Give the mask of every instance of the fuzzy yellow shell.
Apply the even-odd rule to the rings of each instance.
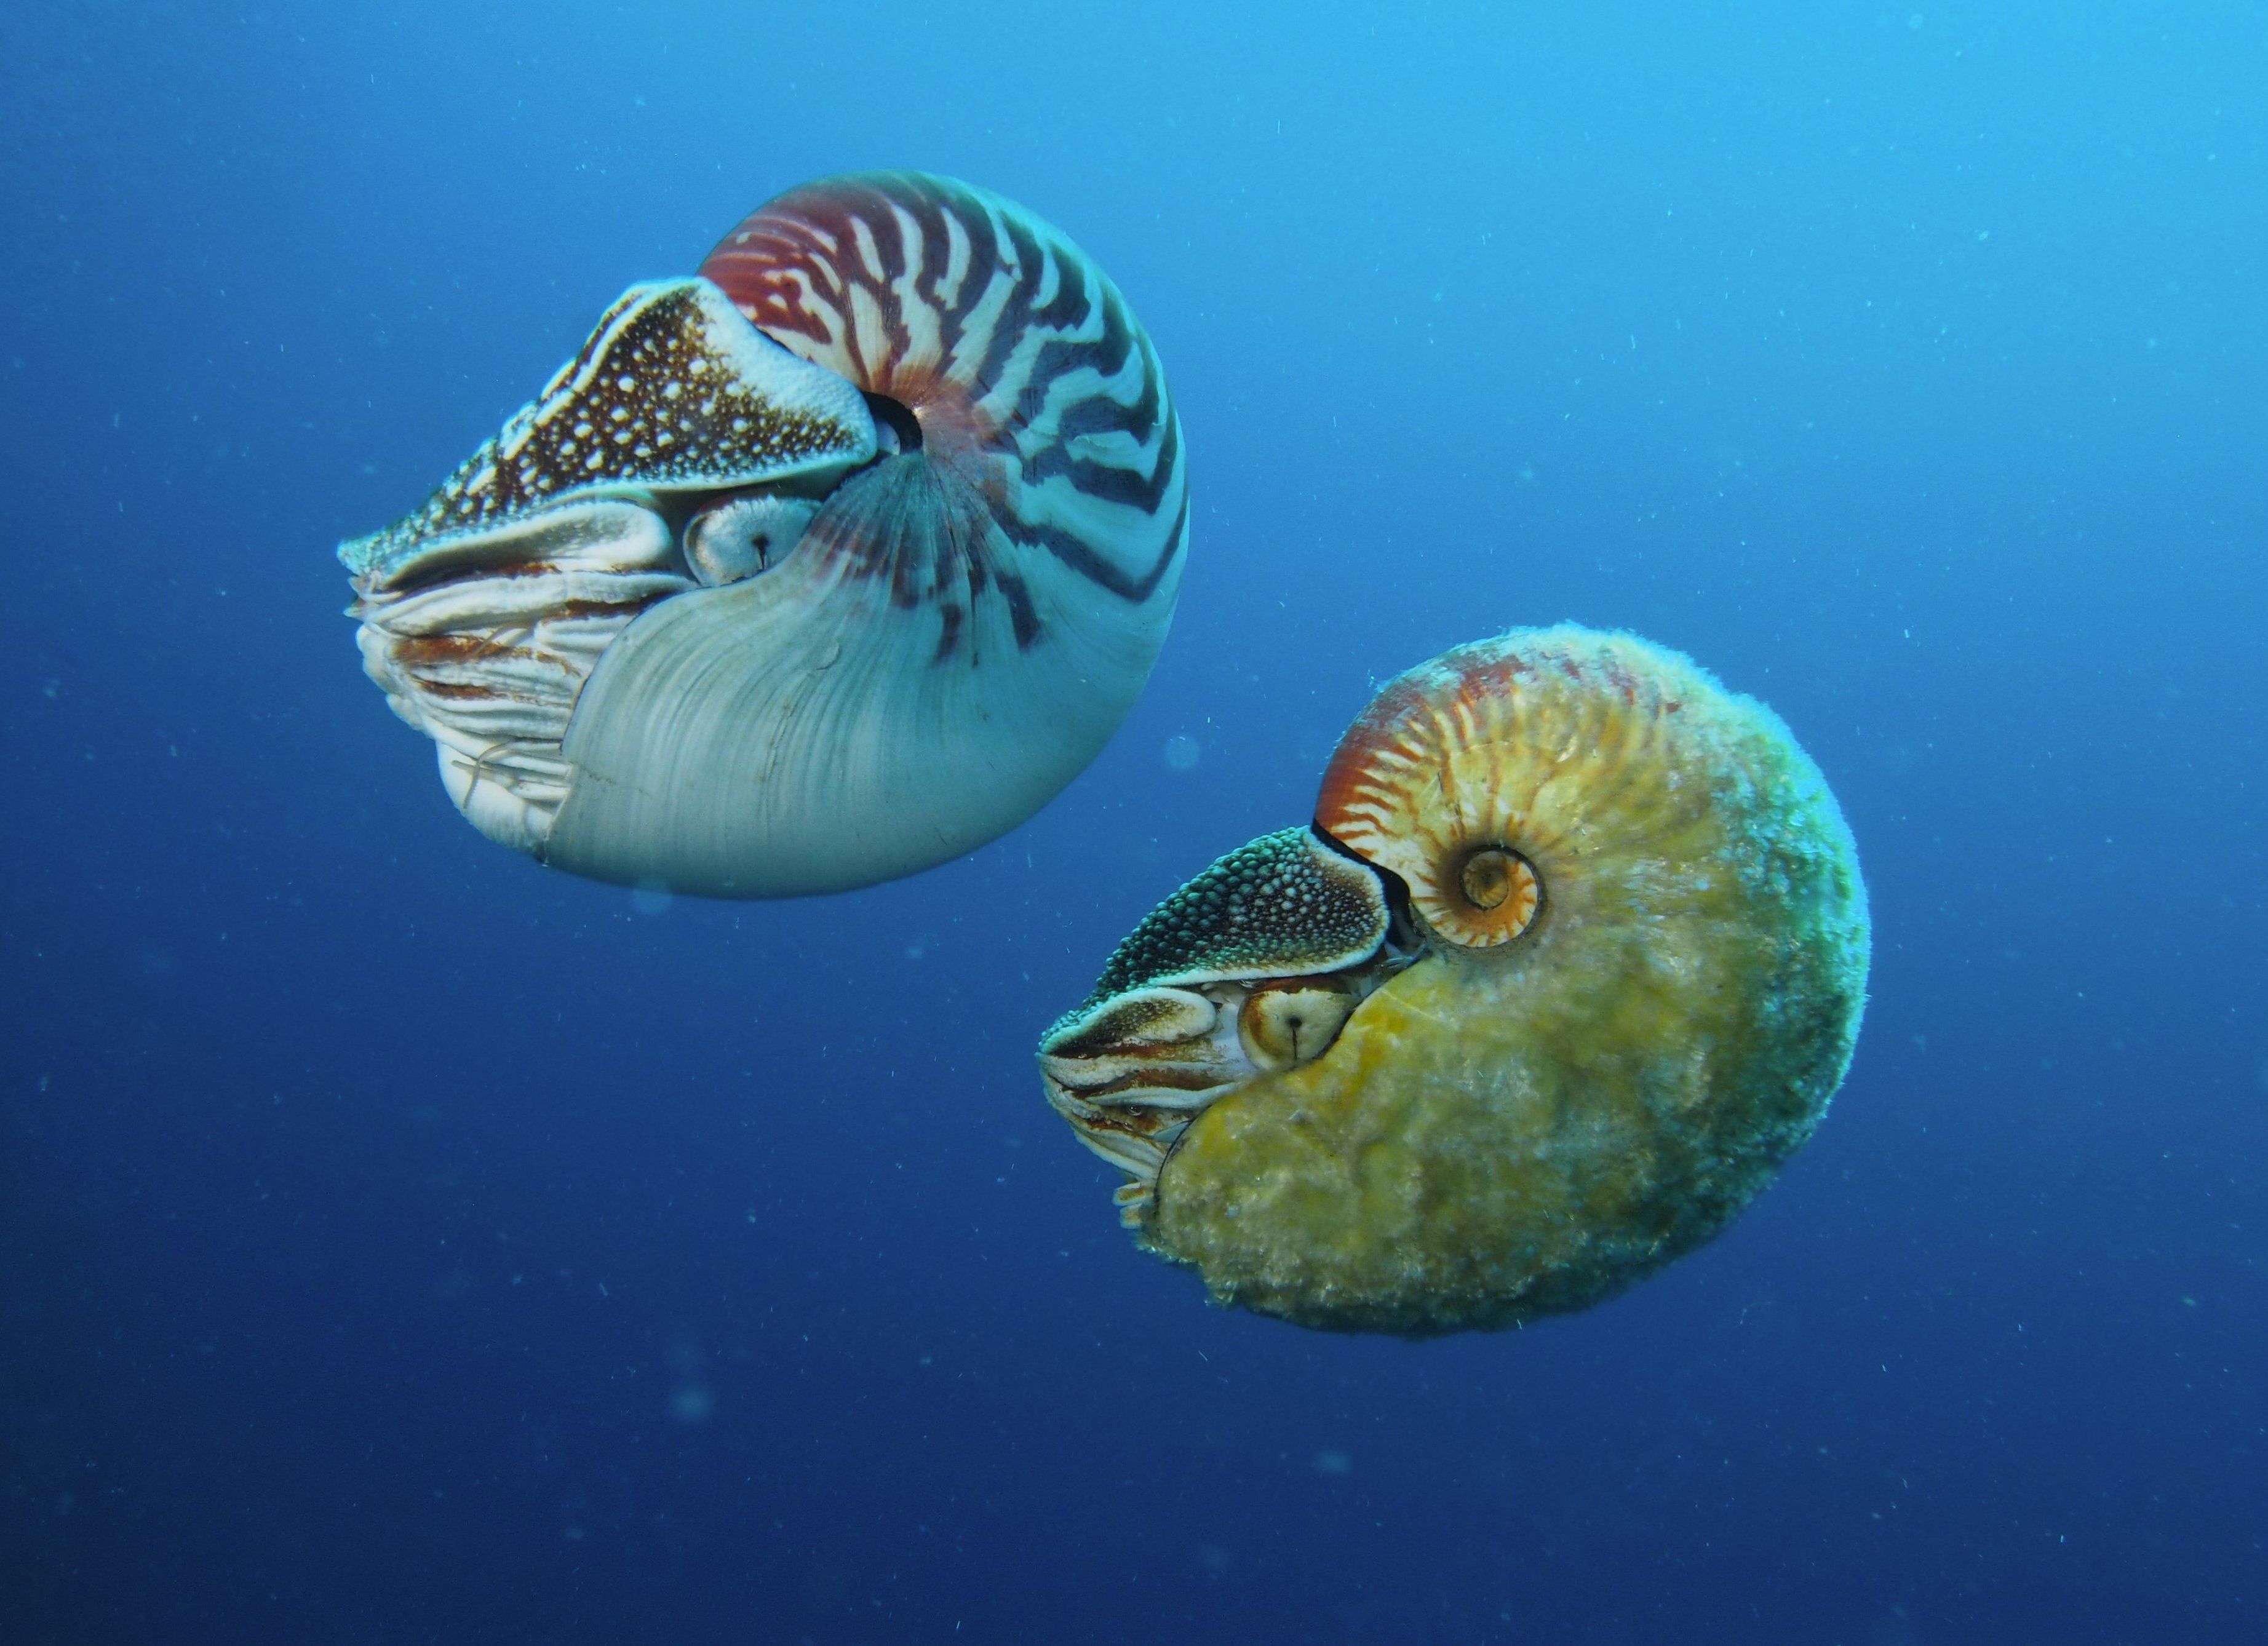
[[[1812,1132],[1846,1069],[1858,1031],[1870,945],[1865,894],[1850,834],[1817,768],[1769,709],[1724,688],[1686,658],[1634,637],[1562,627],[1464,646],[1390,683],[1346,735],[1325,775],[1316,832],[1402,884],[1422,929],[1422,955],[1364,998],[1329,1048],[1305,1065],[1248,1080],[1197,1113],[1164,1162],[1139,1234],[1159,1253],[1197,1266],[1216,1297],[1314,1326],[1416,1334],[1505,1326],[1601,1301],[1720,1231]],[[1477,880],[1465,871],[1481,851],[1532,869],[1537,896],[1515,923],[1492,858]]]

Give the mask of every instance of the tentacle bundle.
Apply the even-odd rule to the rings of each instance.
[[[1059,232],[1011,202],[947,179],[891,173],[806,184],[759,210],[717,247],[697,277],[632,289],[543,393],[409,518],[340,550],[355,579],[365,665],[402,716],[435,738],[450,796],[485,834],[577,874],[718,895],[769,896],[843,889],[917,871],[970,849],[1027,818],[1093,758],[1138,694],[1169,625],[1185,549],[1188,499],[1180,430],[1153,349],[1111,283]]]
[[[1145,1245],[1199,1269],[1215,1297],[1310,1326],[1417,1334],[1508,1326],[1600,1301],[1709,1238],[1731,1221],[1815,1127],[1850,1061],[1862,1006],[1869,942],[1864,890],[1849,833],[1817,769],[1768,709],[1726,690],[1688,660],[1633,637],[1562,627],[1462,647],[1389,683],[1344,736],[1325,774],[1314,833],[1376,878],[1391,919],[1366,952],[1283,966],[1278,982],[1358,983],[1344,1025],[1278,1066],[1256,1065],[1182,1115],[1161,1163],[1126,1196]],[[1051,1095],[1119,1052],[1095,1040],[1112,1003],[1084,1008],[1085,1041],[1042,1044]],[[1121,998],[1151,987],[1128,967]]]

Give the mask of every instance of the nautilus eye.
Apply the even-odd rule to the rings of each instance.
[[[695,513],[683,530],[684,550],[689,567],[703,584],[716,586],[737,581],[767,569],[796,546],[818,511],[818,503],[810,499],[765,494],[730,499]]]
[[[578,875],[725,896],[836,891],[918,871],[970,849],[1029,817],[1094,756],[1138,696],[1171,619],[1183,558],[1188,510],[1180,432],[1154,350],[1116,288],[1061,232],[1000,197],[935,176],[891,173],[831,179],[797,188],[753,215],[716,247],[696,277],[635,287],[609,309],[575,360],[411,517],[339,551],[354,580],[364,665],[401,716],[435,738],[447,792],[483,833]]]
[[[1313,1059],[1334,1039],[1357,1003],[1351,988],[1291,983],[1254,990],[1241,1005],[1239,1025],[1244,1047],[1256,1067],[1264,1069],[1289,1068]]]
[[[1256,841],[1167,900],[1115,954],[1094,996],[1043,1040],[1040,1061],[1049,1099],[1086,1141],[1130,1174],[1118,1202],[1146,1247],[1199,1269],[1214,1297],[1309,1326],[1413,1334],[1504,1326],[1598,1302],[1712,1237],[1736,1216],[1815,1127],[1847,1067],[1858,1032],[1870,944],[1865,893],[1849,834],[1821,775],[1775,716],[1679,657],[1634,637],[1561,627],[1462,647],[1388,683],[1346,734],[1326,769],[1314,827]],[[1196,894],[1238,863],[1236,899]],[[1179,998],[1212,1010],[1166,1013],[1156,1003]]]

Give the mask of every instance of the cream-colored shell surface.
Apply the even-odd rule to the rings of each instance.
[[[1769,709],[1725,689],[1687,659],[1634,637],[1561,627],[1462,647],[1388,685],[1344,740],[1327,775],[1316,827],[1404,884],[1432,937],[1422,958],[1362,1002],[1330,1049],[1306,1066],[1250,1081],[1199,1114],[1164,1165],[1142,1237],[1158,1253],[1197,1267],[1215,1297],[1309,1326],[1413,1334],[1507,1326],[1606,1298],[1722,1231],[1812,1132],[1848,1066],[1859,1026],[1870,947],[1865,893],[1850,834],[1818,769]],[[1508,847],[1533,864],[1543,885],[1541,910],[1516,940],[1462,944],[1448,937],[1460,854]]]

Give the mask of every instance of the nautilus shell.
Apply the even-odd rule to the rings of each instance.
[[[836,891],[918,871],[970,849],[1029,817],[1093,758],[1140,691],[1170,621],[1183,559],[1188,507],[1181,434],[1154,350],[1116,290],[1059,231],[995,195],[934,176],[893,173],[831,179],[792,190],[745,220],[690,277],[632,287],[606,313],[577,356],[415,514],[339,550],[355,584],[364,664],[401,716],[434,738],[448,795],[485,834],[557,867],[605,880],[733,897]]]
[[[1222,858],[1147,916],[1112,957],[1094,995],[1045,1036],[1040,1057],[1049,1099],[1090,1146],[1126,1172],[1122,1216],[1152,1251],[1197,1268],[1215,1297],[1313,1326],[1418,1334],[1510,1326],[1606,1298],[1722,1231],[1812,1132],[1845,1073],[1857,1038],[1870,948],[1866,895],[1849,833],[1822,775],[1777,717],[1680,657],[1632,636],[1562,626],[1461,647],[1388,683],[1346,734],[1327,768],[1314,827],[1265,836]]]

